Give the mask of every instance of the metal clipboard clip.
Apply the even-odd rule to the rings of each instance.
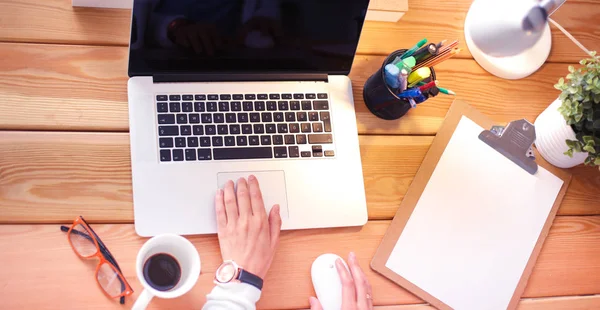
[[[524,119],[509,122],[506,127],[500,126],[494,126],[489,130],[482,131],[479,135],[479,139],[509,159],[532,175],[536,173],[538,168],[532,148],[536,138],[535,128],[533,124]]]

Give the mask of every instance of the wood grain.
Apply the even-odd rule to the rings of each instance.
[[[64,46],[52,45],[11,44],[0,44],[0,111],[0,129],[19,130],[128,131],[127,84],[127,49],[120,47]],[[503,80],[489,75],[472,60],[455,59],[445,62],[436,68],[437,77],[442,85],[459,93],[458,98],[466,101],[498,123],[505,123],[522,117],[532,121],[560,94],[553,86],[559,78],[567,73],[567,64],[548,64],[532,76],[518,81]],[[371,114],[364,104],[362,90],[364,83],[379,67],[385,58],[381,56],[357,56],[351,72],[359,133],[364,134],[399,134],[432,135],[436,133],[455,97],[442,95],[427,101],[398,121],[384,121]]]
[[[67,308],[80,309],[87,305],[99,307],[114,307],[115,303],[101,294],[93,278],[94,262],[83,262],[73,254],[64,234],[56,225],[1,225],[0,230],[0,259],[5,267],[0,269],[0,296],[5,308]],[[413,304],[422,302],[401,288],[370,270],[368,264],[390,221],[371,221],[362,228],[327,229],[284,232],[273,265],[267,278],[263,296],[258,306],[263,309],[308,308],[307,296],[314,295],[309,275],[310,265],[317,256],[326,252],[332,252],[345,257],[349,251],[355,251],[374,289],[375,305]],[[600,216],[581,217],[558,217],[539,258],[524,297],[543,297],[573,294],[600,294],[600,264],[596,258],[600,255]],[[153,307],[165,307],[181,309],[198,308],[204,301],[204,295],[211,289],[214,272],[221,260],[215,235],[209,236],[197,236],[189,238],[197,247],[202,261],[202,273],[196,286],[191,293],[171,301],[157,300],[152,303]],[[93,225],[93,227],[115,256],[128,280],[136,292],[136,297],[140,292],[140,285],[135,276],[135,255],[145,239],[136,236],[132,225],[124,224],[109,225]],[[55,283],[67,283],[72,285],[49,285],[51,281]],[[74,289],[75,284],[77,294],[70,294]],[[38,298],[26,298],[34,295]],[[131,297],[127,304],[131,305]]]
[[[77,215],[83,215],[92,222],[133,223],[129,142],[129,136],[124,133],[17,132],[0,132],[0,223],[46,223],[69,222]],[[433,137],[375,136],[359,136],[366,193],[370,219],[392,219],[432,141]],[[597,199],[600,192],[600,173],[595,169],[587,167],[572,168],[573,179],[559,212],[563,215],[579,215],[600,214],[600,204]]]
[[[127,46],[129,39],[130,10],[79,8],[71,8],[71,0],[46,0],[41,3],[35,0],[0,0],[0,41],[96,45],[114,45]],[[397,49],[412,45],[424,37],[435,43],[443,39],[461,39],[464,43],[463,28],[465,16],[472,1],[467,0],[438,1],[434,0],[411,0],[408,11],[398,23],[366,22],[357,53],[386,55]],[[600,16],[600,2],[590,0],[570,0],[552,17],[590,49],[600,49],[600,25],[596,22]],[[561,33],[553,27],[553,46],[549,61],[554,62],[577,62],[584,54]],[[471,57],[467,49],[459,57]]]

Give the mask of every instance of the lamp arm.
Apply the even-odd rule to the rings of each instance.
[[[546,11],[548,17],[550,16],[563,5],[566,1],[567,0],[542,0],[539,5]]]
[[[591,52],[581,43],[574,37],[565,29],[555,21],[552,19],[548,17],[548,20],[562,32],[574,43],[585,52],[588,56],[592,56]]]

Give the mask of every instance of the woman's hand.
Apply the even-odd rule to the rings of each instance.
[[[223,189],[218,190],[216,196],[216,213],[219,243],[223,260],[233,260],[243,269],[264,279],[272,262],[279,239],[281,226],[280,205],[274,205],[267,217],[261,192],[258,181],[252,174],[247,180],[240,178],[237,183],[237,193],[232,181],[228,181]]]
[[[349,256],[348,265],[351,273],[347,271],[340,259],[336,260],[336,266],[342,285],[342,305],[341,309],[346,310],[373,310],[372,293],[372,289],[365,274],[359,265],[355,255],[352,251]],[[323,310],[323,309],[318,299],[314,297],[310,297],[309,300],[311,306],[310,310]]]

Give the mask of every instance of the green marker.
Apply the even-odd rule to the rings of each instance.
[[[401,57],[401,59],[404,59],[409,57],[413,55],[416,51],[427,43],[427,39],[425,38],[420,41],[413,47],[405,52]]]
[[[404,69],[408,71],[409,73],[411,72],[413,67],[416,65],[416,61],[414,57],[411,56],[403,60],[401,60],[394,64],[400,69]]]

